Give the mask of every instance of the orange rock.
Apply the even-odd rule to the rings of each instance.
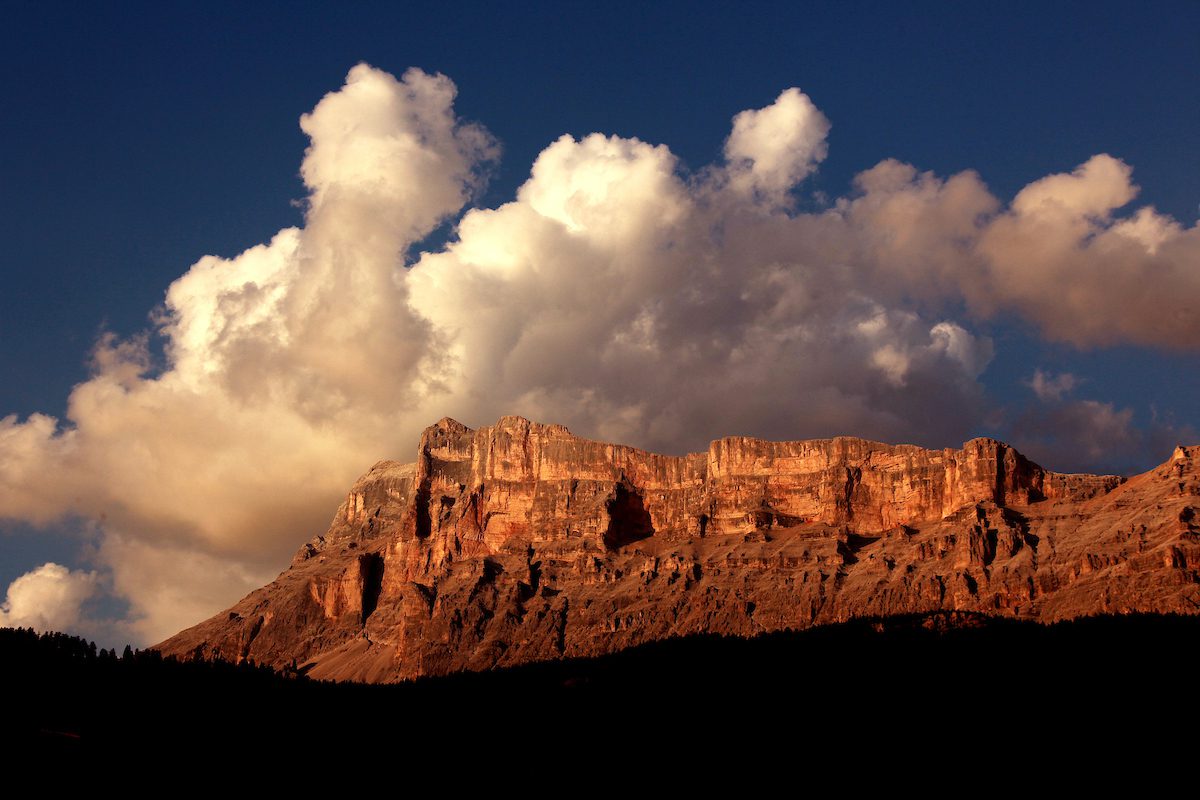
[[[654,639],[704,631],[742,635],[866,616],[938,610],[967,610],[1045,620],[1124,611],[1200,612],[1199,448],[1178,448],[1166,465],[1134,478],[1050,473],[995,439],[974,439],[959,449],[933,450],[847,438],[782,443],[733,436],[712,443],[707,452],[671,457],[574,437],[566,428],[508,416],[478,431],[446,418],[423,433],[415,465],[381,461],[355,483],[325,534],[306,543],[281,577],[224,612],[158,645],[165,654],[308,664],[314,677],[385,681],[560,657],[596,655]]]

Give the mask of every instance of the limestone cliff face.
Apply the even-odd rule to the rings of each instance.
[[[308,665],[314,677],[381,681],[608,652],[648,640],[703,631],[743,635],[871,615],[938,610],[970,610],[1049,620],[1099,612],[1200,610],[1200,448],[1179,448],[1165,465],[1136,478],[1051,474],[995,439],[973,439],[960,450],[894,446],[851,438],[778,443],[735,436],[713,442],[705,453],[668,456],[582,439],[562,427],[505,416],[495,425],[474,430],[447,418],[423,432],[415,464],[380,462],[354,484],[326,533],[304,544],[286,572],[230,609],[160,644],[163,653]]]

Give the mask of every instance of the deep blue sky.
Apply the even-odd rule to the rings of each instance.
[[[398,74],[410,65],[445,72],[459,85],[459,113],[485,123],[506,148],[487,203],[509,197],[538,151],[560,134],[604,131],[667,144],[691,166],[716,159],[733,113],[770,102],[787,85],[801,86],[833,122],[829,157],[810,186],[841,195],[854,173],[890,156],[942,174],[973,167],[1003,199],[1040,175],[1071,169],[1094,153],[1109,152],[1132,164],[1145,201],[1191,224],[1200,202],[1200,3],[1155,3],[1135,9],[1124,3],[883,4],[879,3],[630,5],[560,4],[529,12],[459,3],[450,15],[443,4],[206,4],[18,4],[6,6],[0,64],[4,113],[0,125],[0,269],[4,277],[0,311],[0,413],[62,412],[69,387],[85,376],[84,356],[101,325],[125,334],[141,328],[168,284],[202,253],[230,255],[300,218],[289,201],[304,195],[296,174],[305,141],[296,121],[360,59]],[[1128,383],[1121,379],[1106,387],[1120,401]],[[1143,356],[1120,355],[1120,363],[1138,366]],[[1166,359],[1166,368],[1196,361]],[[1177,386],[1161,400],[1173,406]]]
[[[855,173],[891,156],[943,175],[974,168],[1002,200],[1046,173],[1069,171],[1095,153],[1107,152],[1132,164],[1146,202],[1191,226],[1200,200],[1200,2],[1170,3],[884,3],[472,5],[369,3],[8,3],[0,26],[0,414],[63,413],[70,387],[86,377],[86,355],[102,327],[125,335],[143,329],[168,284],[203,254],[233,254],[300,220],[298,164],[306,143],[297,121],[360,60],[397,74],[411,66],[445,73],[459,85],[458,113],[485,124],[505,149],[484,204],[510,199],[537,153],[560,134],[604,131],[665,144],[695,168],[717,159],[734,113],[763,106],[793,84],[808,94],[833,123],[829,157],[807,187],[841,196]],[[1042,343],[1022,326],[1001,320],[976,327],[996,338],[997,357],[982,379],[999,403],[1025,403],[1028,392],[1020,383],[1036,366],[1070,370],[1086,378],[1087,396],[1134,408],[1140,421],[1153,409],[1200,427],[1200,358],[1127,347],[1087,352]],[[30,551],[28,529],[4,524],[15,535],[0,541],[0,586],[45,559],[69,561],[70,539],[49,537]]]

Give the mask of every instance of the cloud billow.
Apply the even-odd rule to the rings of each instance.
[[[1146,208],[1122,219],[1113,214],[1136,194],[1126,165],[1103,154],[1073,172],[1035,181],[1006,208],[970,171],[943,179],[888,160],[859,175],[854,193],[813,214],[794,212],[796,189],[825,156],[830,123],[803,92],[788,88],[772,105],[736,115],[723,162],[686,175],[667,146],[614,136],[560,137],[540,154],[513,200],[496,208],[471,207],[499,147],[483,128],[456,118],[451,80],[410,69],[401,79],[361,64],[300,123],[311,140],[300,171],[309,192],[305,221],[232,258],[204,256],[169,287],[153,334],[163,337],[166,362],[153,370],[146,337],[102,337],[94,352],[92,377],[71,392],[66,423],[44,415],[0,418],[0,515],[44,524],[69,514],[104,521],[98,560],[132,609],[131,623],[144,643],[169,635],[269,579],[296,545],[321,529],[348,483],[379,457],[409,458],[420,429],[446,414],[480,425],[508,413],[570,425],[579,434],[676,452],[703,447],[709,438],[733,433],[792,439],[843,433],[928,444],[955,444],[979,423],[987,404],[978,378],[992,357],[992,343],[971,330],[973,322],[1000,313],[1023,316],[1052,338],[1082,345],[1125,343],[1200,350],[1200,327],[1185,305],[1197,292],[1200,234]],[[412,252],[437,226],[457,217],[456,237],[433,252]],[[1046,298],[1063,285],[1072,289],[1058,305]]]
[[[98,592],[100,579],[94,571],[71,570],[59,564],[49,562],[15,579],[8,588],[5,599],[0,605],[0,627],[32,628],[39,631],[79,629],[85,622],[84,604]]]

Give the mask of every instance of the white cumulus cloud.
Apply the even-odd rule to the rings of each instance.
[[[972,171],[942,178],[889,159],[860,174],[853,194],[818,213],[795,213],[787,198],[825,156],[829,123],[806,94],[788,88],[769,106],[734,116],[723,161],[688,175],[666,145],[598,134],[549,142],[513,199],[494,208],[472,207],[499,148],[484,129],[456,117],[452,81],[412,69],[399,78],[360,64],[300,122],[311,141],[300,167],[309,194],[304,223],[234,257],[203,256],[169,287],[152,332],[127,338],[104,335],[95,347],[92,376],[70,395],[66,419],[0,417],[0,515],[44,524],[69,514],[103,522],[97,563],[130,605],[132,629],[144,644],[165,637],[273,577],[299,543],[321,530],[352,479],[380,457],[410,458],[420,429],[446,414],[479,425],[508,413],[568,424],[580,434],[675,452],[701,448],[714,436],[741,434],[786,438],[848,434],[942,446],[959,442],[979,421],[986,402],[978,378],[992,357],[992,342],[972,328],[981,316],[1017,313],[1055,338],[1083,344],[1127,342],[1200,350],[1200,324],[1187,303],[1195,297],[1200,234],[1148,209],[1115,215],[1135,194],[1126,165],[1099,155],[1075,172],[1034,181],[1006,208]],[[415,251],[446,220],[457,220],[454,238],[429,252]],[[148,336],[161,337],[166,361],[155,364]]]
[[[49,562],[17,578],[9,585],[4,602],[0,606],[0,627],[31,627],[39,631],[71,631],[77,629],[83,620],[83,604],[97,594],[99,578],[95,572],[71,570],[59,564]]]
[[[727,170],[731,187],[741,193],[757,193],[764,197],[778,202],[786,192],[814,170],[827,154],[826,138],[830,129],[830,123],[808,96],[795,87],[781,93],[772,105],[758,110],[745,110],[734,117],[732,131],[725,144],[725,155],[728,162]]]

